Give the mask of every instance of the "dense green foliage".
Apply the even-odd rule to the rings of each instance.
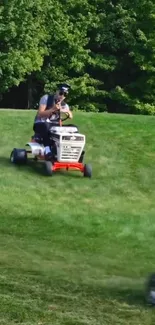
[[[1,90],[5,90],[14,85],[18,85],[24,78],[28,74],[39,69],[42,65],[44,56],[46,52],[46,48],[42,46],[42,42],[47,36],[47,32],[45,26],[45,21],[46,15],[44,15],[44,9],[42,0],[38,0],[34,2],[31,0],[26,1],[16,0],[12,0],[10,1],[5,1],[5,5],[1,6],[0,27],[0,38],[1,42],[0,47],[0,69],[1,74],[0,83]]]
[[[70,104],[88,110],[110,111],[149,114],[154,114],[155,110],[155,6],[154,0],[120,0],[116,1],[100,0],[71,0],[67,1],[61,0],[37,0],[33,1],[11,0],[3,3],[0,8],[0,85],[2,93],[26,80],[34,95],[36,91],[38,100],[42,92],[54,90],[57,82],[62,81],[70,81],[73,90],[70,97]],[[36,105],[34,100],[32,95],[32,105]]]

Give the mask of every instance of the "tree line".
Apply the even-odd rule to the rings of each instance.
[[[66,81],[72,86],[68,102],[75,108],[89,111],[104,112],[102,111],[142,114],[155,114],[155,0],[54,0],[4,0],[0,7],[0,105],[10,101],[16,105],[18,97],[22,109],[22,99],[26,98],[24,108],[35,108],[41,95],[46,92],[54,92],[57,84]]]

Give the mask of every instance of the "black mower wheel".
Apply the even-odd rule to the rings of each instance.
[[[79,163],[83,163],[84,155],[85,155],[85,151],[82,151],[82,153],[79,159]]]
[[[146,303],[151,306],[154,306],[155,308],[155,273],[154,273],[150,275],[147,281],[146,288],[146,295],[145,300],[146,298]]]
[[[27,153],[25,149],[17,149],[15,147],[11,153],[10,158],[11,163],[16,164],[26,164],[27,162]]]
[[[53,174],[52,166],[53,166],[52,162],[50,161],[45,161],[45,167],[46,175],[48,176],[52,176]]]
[[[85,164],[84,167],[84,177],[86,177],[91,178],[92,176],[92,169],[91,165],[87,164]]]

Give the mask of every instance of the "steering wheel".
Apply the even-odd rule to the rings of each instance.
[[[53,118],[54,117],[50,118],[50,122],[54,123],[55,121],[57,123],[60,119],[60,123],[68,119],[69,117],[69,113],[67,112],[59,111],[58,115],[59,113],[59,117]]]
[[[62,122],[68,119],[69,117],[69,113],[67,112],[60,111],[60,119]]]

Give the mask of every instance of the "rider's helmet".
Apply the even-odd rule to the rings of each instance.
[[[63,83],[58,85],[59,94],[62,95],[66,96],[68,94],[71,87],[70,85],[66,83]]]

